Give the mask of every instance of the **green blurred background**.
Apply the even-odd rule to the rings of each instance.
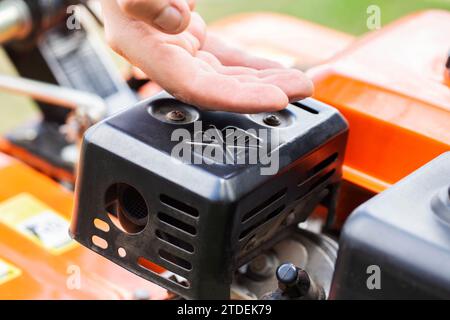
[[[402,16],[412,12],[429,8],[434,8],[450,10],[450,0],[197,0],[198,10],[208,22],[210,22],[234,13],[257,11],[270,11],[288,14],[305,19],[336,29],[356,35],[360,35],[368,31],[366,25],[367,15],[366,10],[369,5],[378,5],[381,9],[383,26],[388,23]],[[35,115],[33,104],[26,99],[0,92],[0,133],[8,130],[25,120]],[[13,69],[0,50],[0,73],[14,73]]]

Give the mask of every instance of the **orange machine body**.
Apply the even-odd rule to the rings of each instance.
[[[20,221],[24,215],[31,222],[53,215],[57,215],[64,220],[69,221],[73,203],[73,194],[52,180],[21,163],[0,153],[0,299],[128,299],[139,298],[162,299],[168,298],[166,290],[136,276],[89,250],[73,242],[68,242],[63,250],[52,250],[40,245],[39,241],[33,241],[33,237],[27,237],[21,232],[23,224],[18,223],[16,229],[11,221]],[[50,222],[40,228],[52,228]]]
[[[33,154],[27,150],[10,142],[7,139],[0,137],[0,152],[7,154],[16,159],[17,159],[38,170],[47,176],[52,177],[58,180],[73,184],[75,181],[75,177],[73,173],[64,169],[55,166],[43,159]]]
[[[209,31],[217,34],[228,42],[254,54],[275,60],[289,67],[296,67],[303,70],[322,63],[328,60],[347,47],[355,40],[353,36],[316,24],[286,15],[271,13],[248,13],[235,15],[216,22],[210,26]]]
[[[338,108],[350,123],[350,134],[344,170],[344,179],[373,192],[379,192],[390,186],[444,152],[450,150],[450,89],[445,80],[445,64],[450,46],[449,40],[450,30],[450,12],[433,10],[412,15],[402,19],[376,32],[369,34],[325,64],[310,70],[309,75],[313,78],[316,88],[315,97]]]

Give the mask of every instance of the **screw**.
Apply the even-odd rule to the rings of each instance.
[[[275,115],[272,114],[267,116],[263,119],[264,123],[270,126],[274,126],[275,127],[280,125],[281,123],[280,119]]]
[[[298,270],[296,266],[294,264],[290,263],[280,265],[277,269],[276,274],[277,278],[280,283],[285,285],[288,286],[295,284],[297,280],[298,276]]]
[[[276,274],[278,280],[278,284],[279,288],[283,293],[292,298],[298,298],[307,295],[310,289],[311,285],[311,281],[306,271],[296,267],[293,263],[285,263],[278,267]]]
[[[167,119],[171,121],[175,121],[180,122],[178,121],[183,121],[186,119],[186,115],[183,111],[177,110],[173,110],[168,113],[166,117],[167,117]]]

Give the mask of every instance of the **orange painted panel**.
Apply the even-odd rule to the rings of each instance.
[[[287,66],[294,67],[304,70],[324,62],[351,44],[354,40],[353,36],[286,15],[271,13],[248,13],[234,15],[211,24],[209,31],[218,34],[232,45],[236,45],[246,51],[257,55],[276,60]]]
[[[369,34],[326,64],[312,69],[309,73],[316,85],[315,97],[338,108],[346,117],[350,125],[350,136],[345,164],[344,177],[351,182],[378,193],[446,151],[450,150],[450,91],[445,81],[445,65],[449,48],[448,37],[450,33],[450,12],[433,10],[412,15],[398,21],[380,31]]]
[[[151,299],[162,299],[167,298],[167,291],[157,286],[136,276],[89,250],[73,242],[64,245],[66,249],[60,252],[49,249],[37,241],[32,241],[33,234],[27,237],[23,231],[24,221],[30,221],[35,224],[40,219],[57,216],[69,222],[73,203],[73,194],[52,180],[21,163],[7,156],[0,154],[0,299],[133,299],[137,293],[140,297],[145,291]],[[52,245],[56,240],[48,236],[42,243]],[[8,266],[15,271],[16,276],[8,276],[7,270]],[[36,231],[45,233],[48,229]],[[52,228],[48,223],[44,228]],[[2,282],[2,269],[4,277]],[[25,219],[20,218],[21,214]]]

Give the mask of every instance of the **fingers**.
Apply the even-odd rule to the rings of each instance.
[[[180,0],[117,0],[120,7],[124,13],[133,18],[144,22],[166,33],[175,34],[182,32],[188,27],[190,20],[190,11],[194,1]]]
[[[188,103],[209,109],[245,113],[255,113],[267,111],[281,110],[287,106],[289,101],[285,93],[278,87],[269,83],[243,82],[234,77],[218,73],[206,62],[194,57],[179,47],[172,45],[166,45],[153,51],[153,59],[157,59],[159,63],[140,66],[154,80],[177,98]]]
[[[201,45],[198,49],[203,45],[206,38],[206,24],[203,19],[198,13],[192,11],[191,15],[191,19],[190,24],[187,29],[186,31],[194,36],[200,41]]]
[[[290,102],[301,100],[312,95],[313,93],[313,87],[312,82],[308,79],[306,79],[304,75],[292,73],[274,72],[273,74],[264,76],[258,75],[259,76],[249,75],[234,75],[235,78],[242,82],[250,83],[262,83],[274,85],[281,89],[288,97]]]
[[[253,56],[242,51],[227,44],[219,38],[212,34],[208,34],[205,40],[204,45],[202,49],[216,56],[221,63],[226,66],[243,66],[260,70],[264,69],[275,68],[283,68],[283,66],[277,62],[266,59]]]
[[[216,57],[212,54],[198,49],[203,46],[204,30],[202,23],[195,23],[196,15],[192,14],[192,21],[188,32],[175,36],[154,32],[147,23],[127,18],[119,7],[118,2],[109,0],[102,0],[105,15],[107,35],[109,34],[109,43],[120,53],[162,87],[176,97],[185,102],[209,109],[245,113],[254,113],[280,110],[285,108],[291,100],[302,98],[310,94],[311,90],[310,84],[301,72],[282,68],[275,68],[278,64],[262,59],[257,63],[249,56],[230,49],[231,57],[227,58],[223,56]],[[224,61],[236,66],[227,67],[223,65]],[[185,5],[189,9],[187,1],[183,0]]]
[[[227,67],[222,65],[218,59],[208,52],[198,51],[197,57],[208,63],[218,73],[225,75],[232,76],[241,82],[251,83],[249,82],[274,85],[278,87],[286,94],[290,101],[297,101],[313,95],[313,85],[310,79],[307,78],[305,74],[298,70],[292,69],[272,69],[258,70],[246,67]]]
[[[252,82],[245,83],[238,81],[232,77],[214,73],[204,73],[199,76],[195,84],[203,88],[210,94],[206,95],[202,94],[195,90],[191,91],[191,99],[194,104],[201,106],[206,106],[211,109],[242,113],[256,113],[273,111],[277,111],[286,108],[289,102],[287,97],[283,91],[278,87],[271,84],[267,84]]]

